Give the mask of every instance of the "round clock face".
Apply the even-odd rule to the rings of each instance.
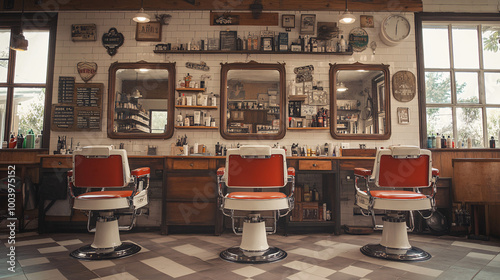
[[[399,15],[391,15],[384,20],[382,24],[382,32],[385,37],[391,41],[397,43],[405,39],[409,36],[410,32],[410,24],[408,20],[404,17]]]

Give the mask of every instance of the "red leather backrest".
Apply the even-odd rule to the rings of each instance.
[[[124,178],[122,160],[121,155],[111,155],[106,158],[99,157],[95,158],[88,158],[82,155],[75,155],[74,159],[75,163],[74,170],[74,187],[94,187],[98,188],[103,187],[109,188],[110,187],[124,187]]]
[[[282,187],[285,185],[284,178],[284,169],[283,156],[279,154],[274,154],[267,158],[244,158],[239,155],[229,155],[228,159],[227,182],[227,186],[256,187]]]
[[[380,159],[379,174],[379,187],[427,187],[430,185],[429,176],[429,155],[421,155],[417,158],[395,158],[390,155],[382,155]]]

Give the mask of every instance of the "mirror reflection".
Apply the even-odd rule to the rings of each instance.
[[[264,64],[254,63],[244,64],[241,63],[237,64],[223,64],[223,72],[222,87],[221,98],[225,103],[221,112],[222,128],[221,133],[224,138],[229,139],[278,139],[283,137],[285,132],[284,127],[284,111],[282,107],[284,103],[283,82],[284,84],[284,70],[281,64]]]
[[[111,83],[110,88],[108,122],[108,135],[112,138],[168,138],[172,136],[173,132],[173,106],[174,70],[174,64],[134,63],[115,63],[110,68],[110,79]]]
[[[388,66],[384,65],[368,65],[357,63],[345,65],[332,65],[330,70],[331,82],[331,98],[334,118],[336,121],[331,124],[331,133],[334,138],[341,139],[388,139],[390,136],[390,100],[388,84],[389,76]]]

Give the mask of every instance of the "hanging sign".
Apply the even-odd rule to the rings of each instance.
[[[206,63],[205,62],[195,63],[190,62],[186,62],[186,68],[191,69],[197,70],[208,71],[210,70],[210,67],[206,65]]]
[[[79,62],[77,65],[77,69],[79,74],[81,78],[84,82],[87,82],[92,79],[95,75],[97,71],[97,63],[93,62]]]
[[[103,34],[102,38],[102,42],[103,46],[107,49],[107,53],[111,56],[113,56],[117,53],[117,49],[122,45],[124,41],[124,37],[122,33],[118,33],[117,29],[115,28],[110,28],[108,32]]]

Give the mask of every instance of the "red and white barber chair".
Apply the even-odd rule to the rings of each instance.
[[[434,210],[435,204],[434,198],[436,191],[436,182],[439,175],[439,170],[432,168],[431,151],[412,146],[392,146],[388,149],[381,149],[377,151],[376,158],[373,170],[354,168],[356,194],[355,204],[363,209],[368,210],[374,219],[374,210],[386,210],[386,214],[383,218],[383,230],[380,244],[369,244],[362,247],[361,252],[368,256],[400,261],[418,261],[430,259],[431,255],[423,250],[416,247],[412,247],[408,241],[407,228],[404,212],[409,211]],[[431,187],[433,191],[431,195],[422,194],[419,189]],[[363,191],[357,183],[362,177],[366,183]],[[377,186],[371,189],[370,185]]]
[[[220,168],[217,172],[219,188],[220,207],[224,215],[231,217],[233,230],[235,234],[243,236],[240,246],[230,248],[220,253],[221,258],[228,261],[243,263],[267,263],[281,260],[287,257],[286,252],[278,248],[269,246],[267,242],[267,234],[275,233],[279,217],[286,216],[293,208],[293,199],[295,168],[287,168],[285,150],[262,145],[248,145],[235,149],[228,149],[225,168]],[[289,196],[277,190],[285,187],[287,183],[291,183]],[[244,218],[242,229],[235,225],[235,218]],[[265,218],[273,219],[273,225],[266,228]],[[271,217],[264,217],[264,212],[273,213]],[[228,193],[228,188],[234,191]]]
[[[88,146],[75,151],[73,155],[73,170],[68,172],[69,192],[73,199],[73,209],[88,211],[88,223],[87,227],[90,232],[95,232],[93,243],[73,251],[70,255],[75,258],[87,260],[95,260],[119,258],[131,255],[140,251],[142,247],[129,242],[121,242],[118,230],[130,230],[134,226],[136,217],[141,214],[141,207],[148,205],[148,198],[147,194],[149,185],[150,167],[138,168],[130,172],[126,150],[115,149],[111,146]],[[122,215],[131,215],[130,225],[124,226],[119,226],[118,217]],[[92,229],[91,222],[93,216],[97,216],[96,226]],[[77,193],[81,193],[83,187],[84,194],[74,195]]]

